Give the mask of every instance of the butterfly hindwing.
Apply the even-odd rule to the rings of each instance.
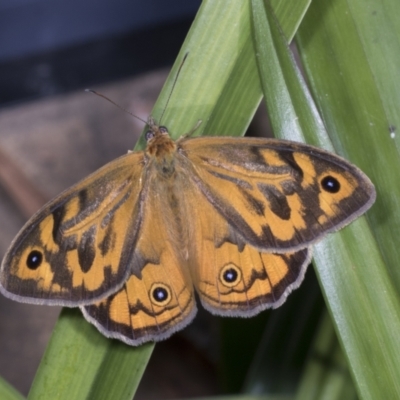
[[[307,267],[310,261],[311,251],[307,248],[295,252],[282,254],[261,252],[246,244],[241,251],[234,245],[226,242],[219,248],[214,250],[214,259],[218,261],[211,267],[207,262],[199,272],[198,285],[198,292],[205,308],[217,315],[239,317],[250,317],[268,308],[275,308],[284,303],[290,292],[298,287],[302,281]]]
[[[196,313],[194,294],[191,289],[191,282],[183,280],[177,266],[168,262],[164,264],[147,264],[139,276],[131,275],[121,289],[114,294],[99,302],[81,308],[86,319],[97,327],[105,336],[119,339],[131,345],[137,345],[152,340],[157,341],[167,338],[173,333],[181,329],[191,322]]]
[[[128,263],[132,255],[140,222],[141,175],[143,170],[143,156],[139,153],[130,153],[112,162],[66,191],[44,206],[27,224],[15,239],[3,262],[0,279],[4,294],[20,301],[71,306],[85,304],[114,291],[123,284],[128,272]]]
[[[300,285],[311,258],[311,249],[307,248],[295,252],[279,254],[262,252],[246,243],[208,201],[201,193],[196,193],[197,188],[193,188],[185,198],[191,212],[190,217],[195,228],[193,234],[195,244],[191,251],[191,272],[193,281],[202,303],[205,308],[217,315],[249,317],[267,308],[275,308],[282,304],[289,293]]]

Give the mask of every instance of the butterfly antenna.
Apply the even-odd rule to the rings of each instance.
[[[91,89],[85,89],[86,92],[89,92],[101,97],[114,105],[118,108],[127,113],[133,117],[141,121],[145,124],[148,122],[135,115],[131,112],[127,110],[104,95]]]
[[[166,109],[169,103],[171,96],[173,92],[179,76],[182,68],[189,53],[188,51],[184,56],[182,61],[180,65],[172,86],[171,90],[168,96],[167,101],[164,108],[159,121],[161,122],[162,119]]]

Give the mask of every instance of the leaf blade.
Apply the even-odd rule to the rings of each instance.
[[[338,233],[329,236],[315,246],[315,266],[342,343],[351,367],[359,393],[367,398],[376,398],[385,393],[386,398],[396,398],[399,394],[399,387],[392,371],[399,371],[398,357],[400,348],[392,334],[400,329],[399,304],[396,292],[387,273],[386,267],[373,233],[376,227],[372,224],[368,224],[366,218],[362,217]],[[289,89],[281,95],[278,90],[270,90],[265,92],[269,109],[278,109],[270,114],[272,119],[278,116],[275,123],[279,134],[287,139],[287,120],[291,121],[289,138],[293,139],[297,134],[297,140],[304,136],[307,141],[328,148],[332,146],[320,118],[311,110],[315,109],[307,92],[298,97],[298,90],[307,90],[299,74],[285,44],[281,42],[282,36],[275,27],[270,16],[269,23],[272,34],[276,36],[274,42],[281,50],[269,49],[263,53],[270,56],[262,58],[265,64],[272,63],[271,53],[275,50],[277,55],[275,59],[281,62],[280,66],[268,66],[268,69],[281,67],[281,77]],[[336,148],[355,160],[361,160],[364,156],[363,149],[347,136],[341,142],[337,134],[338,128],[328,131]],[[374,372],[374,368],[368,369],[364,367],[373,357],[375,366],[379,365],[380,370],[385,379],[379,379]],[[348,88],[340,85],[342,77],[334,82],[330,76],[330,90],[340,87],[344,93]],[[322,82],[326,76],[326,64],[315,73]],[[315,28],[316,14],[312,17],[307,14],[305,19],[309,21],[310,31]],[[315,87],[315,96],[320,99],[323,97],[320,87]],[[355,265],[362,268],[362,274],[348,270]],[[331,34],[336,33],[339,42],[344,29],[333,32],[332,28]],[[307,72],[311,73],[310,82],[314,79],[311,61]],[[385,318],[381,318],[382,314],[390,317],[391,324],[385,323]],[[338,51],[335,56],[338,62],[343,62]],[[313,61],[322,54],[315,51]],[[341,107],[337,112],[345,115],[345,111]],[[374,325],[373,320],[381,323],[378,328]],[[310,111],[304,110],[304,104],[308,104]],[[296,84],[295,76],[301,80]],[[357,118],[362,121],[362,113]],[[315,40],[313,35],[309,40]],[[276,82],[276,77],[270,84]],[[262,7],[261,1],[257,6]],[[263,28],[260,22],[259,29]],[[262,50],[257,51],[262,55]]]

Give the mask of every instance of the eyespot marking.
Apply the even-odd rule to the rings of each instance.
[[[172,297],[171,291],[169,287],[167,285],[160,283],[154,283],[151,288],[150,291],[150,296],[149,296],[152,303],[158,306],[165,306],[171,301]]]
[[[39,268],[43,261],[43,253],[37,250],[32,250],[28,255],[26,261],[26,265],[29,269],[34,270],[35,270],[38,268]]]
[[[229,287],[233,287],[235,286],[240,282],[242,278],[242,274],[240,269],[235,265],[231,263],[229,263],[223,267],[220,273],[220,280],[223,285]]]
[[[338,193],[341,187],[341,186],[338,180],[332,176],[330,175],[328,175],[321,179],[321,186],[324,191],[331,193]]]

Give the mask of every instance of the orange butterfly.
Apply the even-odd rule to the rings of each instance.
[[[0,272],[0,289],[4,295],[18,301],[81,308],[86,319],[97,327],[104,335],[135,345],[151,340],[158,341],[166,338],[189,323],[196,313],[194,290],[196,290],[204,307],[217,315],[249,317],[267,308],[280,306],[291,291],[299,286],[311,257],[311,245],[328,233],[339,229],[366,211],[375,200],[375,189],[368,177],[352,164],[335,155],[309,145],[272,139],[214,137],[182,138],[174,142],[165,127],[158,126],[150,117],[146,151],[132,152],[111,162],[48,203],[31,218],[14,240],[3,261]]]

